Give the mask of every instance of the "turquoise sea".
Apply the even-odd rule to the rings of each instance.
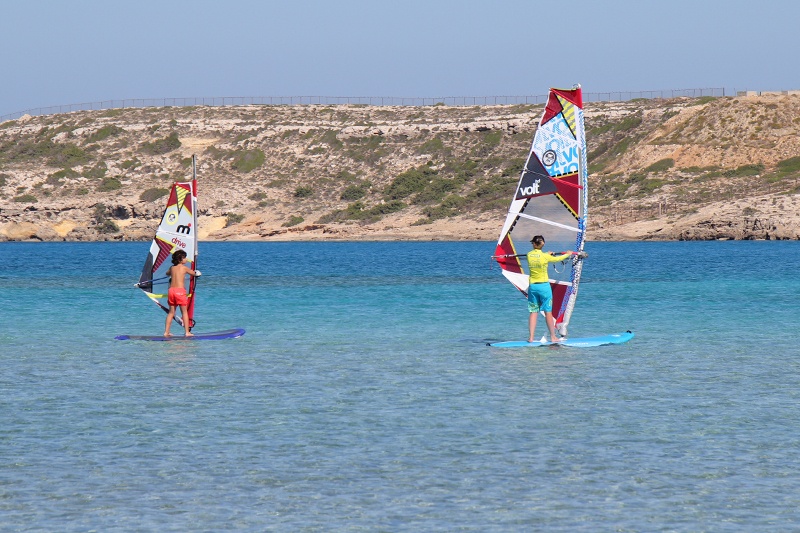
[[[632,330],[637,336],[628,344],[595,348],[487,348],[487,341],[523,339],[527,328],[526,302],[491,263],[494,243],[201,243],[196,331],[246,327],[245,337],[223,341],[154,343],[112,340],[116,334],[160,334],[165,316],[135,288],[148,243],[0,243],[0,531],[795,531],[800,529],[800,242],[591,243],[570,335],[589,336]]]

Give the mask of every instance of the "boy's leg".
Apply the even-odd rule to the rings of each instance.
[[[529,312],[529,335],[528,342],[534,342],[534,337],[536,325],[537,324],[538,312]]]
[[[171,336],[170,330],[172,321],[174,317],[176,311],[176,307],[171,304],[168,312],[166,320],[164,336]]]
[[[557,342],[559,339],[556,334],[555,327],[555,321],[553,315],[552,317],[552,312],[549,311],[545,313],[546,322],[551,338],[551,342]]]
[[[185,336],[194,336],[190,331],[190,321],[188,317],[188,305],[181,305],[181,315],[185,331]]]

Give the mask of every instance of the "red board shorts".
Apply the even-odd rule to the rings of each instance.
[[[183,306],[189,303],[187,294],[185,288],[170,288],[168,291],[168,304],[171,306]]]

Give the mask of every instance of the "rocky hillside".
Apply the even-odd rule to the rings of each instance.
[[[0,240],[122,240],[151,238],[169,183],[191,177],[191,155],[197,155],[200,196],[200,236],[207,240],[246,239],[496,239],[542,110],[541,105],[392,107],[307,105],[303,106],[184,107],[86,111],[0,122]],[[800,174],[800,95],[659,100],[586,104],[586,122],[590,168],[590,230],[592,239],[625,239],[800,238],[798,181]]]

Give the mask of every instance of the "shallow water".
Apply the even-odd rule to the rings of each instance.
[[[492,243],[200,243],[197,331],[245,327],[245,337],[224,341],[154,343],[113,341],[114,334],[159,334],[165,316],[133,287],[146,253],[146,243],[4,243],[0,249],[0,523],[9,531],[365,530],[778,531],[797,529],[800,522],[800,447],[798,313],[800,242],[714,242],[706,243],[592,243],[570,332],[577,337],[633,330],[637,337],[623,346],[494,350],[486,341],[520,339],[526,335],[526,302],[491,263]]]

